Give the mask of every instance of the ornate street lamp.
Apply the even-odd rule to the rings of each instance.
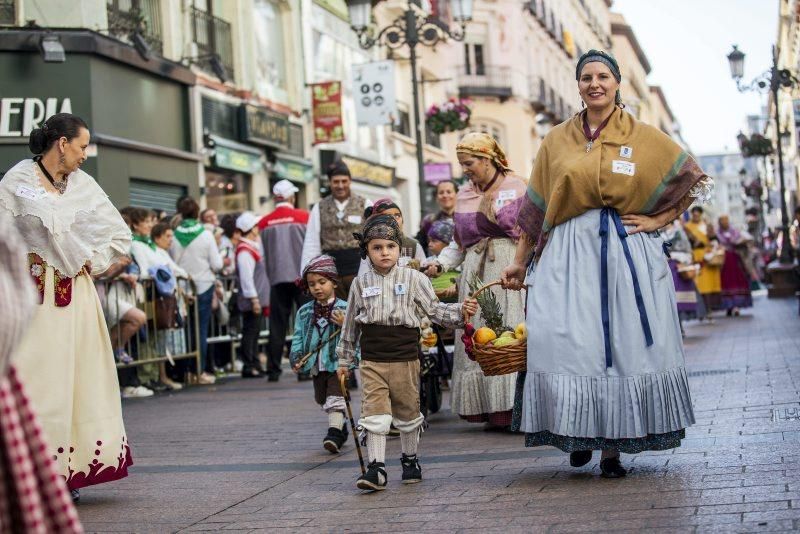
[[[473,0],[448,0],[453,20],[459,26],[455,28],[451,28],[439,18],[426,15],[420,6],[420,0],[410,0],[405,11],[389,25],[380,29],[373,24],[371,11],[374,0],[347,0],[351,26],[357,35],[360,46],[364,49],[369,49],[376,45],[384,45],[392,49],[408,46],[411,71],[415,129],[416,153],[420,189],[424,183],[424,167],[422,139],[422,121],[419,108],[419,101],[416,46],[420,44],[431,47],[449,38],[458,41],[463,41],[467,24],[472,18]]]
[[[779,264],[770,269],[774,274],[781,272],[786,275],[783,279],[786,285],[782,288],[787,292],[794,287],[793,272],[793,251],[790,243],[789,230],[789,224],[783,163],[783,151],[780,133],[781,131],[780,118],[779,97],[781,89],[790,89],[800,84],[799,80],[787,69],[778,69],[778,49],[773,45],[772,54],[772,65],[770,69],[753,80],[748,84],[741,84],[744,72],[744,62],[745,54],[734,45],[732,50],[727,57],[729,61],[731,74],[740,92],[752,91],[765,92],[770,92],[772,96],[776,136],[776,147],[778,158],[778,163],[777,167],[779,172],[781,204],[781,222],[782,244],[779,260]]]

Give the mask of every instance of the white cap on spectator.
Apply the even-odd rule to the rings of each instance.
[[[299,190],[293,183],[286,179],[284,179],[277,182],[273,187],[273,195],[277,197],[288,198],[294,195]]]
[[[236,228],[237,228],[244,233],[247,233],[258,224],[259,219],[253,212],[246,211],[241,214],[236,220]]]

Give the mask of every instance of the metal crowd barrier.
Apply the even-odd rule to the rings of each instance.
[[[229,351],[229,362],[230,370],[235,370],[234,365],[236,358],[236,350],[240,347],[241,337],[241,313],[235,312],[230,314],[227,323],[222,323],[217,313],[212,313],[212,316],[208,339],[209,349],[213,345],[220,347],[228,345],[224,350]],[[226,299],[219,304],[235,310],[237,297],[236,277],[232,275],[218,278],[222,285]],[[262,322],[258,343],[260,351],[266,352],[269,335],[268,319],[264,318]],[[288,324],[286,342],[290,343],[294,329],[293,323],[296,310],[292,310]]]
[[[209,351],[214,346],[226,351],[229,356],[229,371],[235,371],[236,351],[239,347],[241,342],[241,315],[236,309],[237,292],[236,279],[234,275],[217,277],[222,285],[225,296],[224,300],[220,302],[220,306],[225,306],[234,311],[228,316],[228,321],[224,323],[220,321],[219,314],[213,312],[208,337]],[[262,320],[262,326],[259,336],[259,350],[268,343],[269,332],[267,320]],[[226,348],[222,349],[226,344]]]
[[[158,298],[155,283],[152,279],[140,279],[134,288],[122,280],[98,280],[96,284],[108,325],[112,335],[116,327],[116,344],[112,338],[113,344],[124,349],[135,360],[130,363],[117,362],[117,368],[127,368],[186,359],[195,359],[196,369],[200,368],[199,334],[198,326],[199,322],[195,285],[190,279],[179,279],[175,294],[179,318],[177,328],[157,328],[159,317],[159,311],[156,303]],[[122,316],[131,306],[143,311],[147,319],[143,327],[122,345]]]

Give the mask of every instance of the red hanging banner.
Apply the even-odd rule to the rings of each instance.
[[[314,133],[314,140],[312,144],[341,142],[345,140],[345,136],[343,127],[341,99],[342,95],[342,84],[338,81],[311,84],[312,94],[312,110]]]

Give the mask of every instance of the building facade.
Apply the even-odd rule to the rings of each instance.
[[[174,211],[176,198],[189,193],[220,213],[263,209],[274,181],[285,177],[299,184],[301,200],[316,186],[308,154],[303,105],[304,84],[301,15],[296,2],[277,0],[83,0],[77,9],[68,9],[58,0],[18,0],[6,3],[0,33],[0,63],[8,74],[0,82],[0,115],[7,118],[0,132],[0,172],[26,156],[27,133],[55,111],[70,111],[86,119],[92,129],[93,147],[85,169],[97,178],[117,206],[134,205]],[[60,62],[45,61],[40,43],[47,34],[63,47],[65,58]]]
[[[771,93],[764,114],[767,120],[764,132],[776,148],[779,141],[783,152],[783,174],[785,183],[788,218],[791,224],[795,208],[800,204],[800,197],[798,193],[800,181],[800,92],[800,86],[796,85],[790,89],[779,90],[779,101],[780,129],[775,128],[773,97]],[[789,69],[796,76],[800,75],[800,2],[796,0],[779,0],[779,14],[776,43],[779,69]],[[767,177],[769,203],[774,212],[770,217],[776,221],[776,226],[780,224],[780,177],[778,156],[774,154],[764,161]]]
[[[438,180],[462,176],[454,148],[467,130],[491,133],[505,149],[513,170],[523,177],[529,176],[541,141],[550,129],[581,109],[575,78],[575,61],[588,48],[610,50],[620,57],[624,76],[623,98],[631,111],[675,136],[677,125],[661,90],[647,86],[648,62],[625,19],[610,12],[612,0],[534,0],[522,3],[510,0],[477,0],[463,42],[445,38],[434,47],[418,46],[419,116],[431,106],[455,98],[469,99],[472,113],[467,129],[438,135],[422,128],[423,176],[418,176],[412,85],[408,47],[363,49],[349,23],[346,0],[86,0],[67,12],[59,0],[5,0],[0,20],[0,62],[12,75],[0,79],[0,172],[25,156],[26,131],[54,110],[69,109],[89,120],[97,149],[85,168],[97,177],[117,205],[133,204],[172,210],[178,196],[190,193],[218,212],[269,211],[271,184],[286,177],[300,188],[299,206],[310,206],[326,193],[325,167],[337,158],[348,162],[353,173],[354,191],[370,198],[392,197],[404,211],[406,231],[413,234],[423,213],[435,210],[434,185]],[[353,66],[385,59],[393,60],[397,109],[391,125],[360,126],[356,114],[357,89],[353,85]],[[341,81],[344,142],[313,144],[311,83]],[[410,7],[406,0],[384,0],[375,4],[372,15],[377,28],[389,25]],[[44,62],[38,42],[49,32],[59,38],[67,57],[63,63]],[[453,27],[444,0],[420,2],[420,7]],[[69,82],[55,86],[45,81],[63,77]]]

